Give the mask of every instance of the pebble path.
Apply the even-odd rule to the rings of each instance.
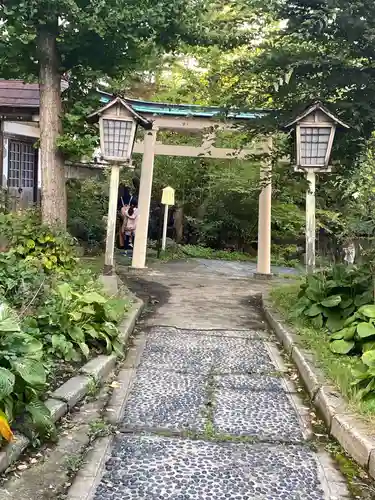
[[[191,316],[192,328],[188,328],[190,317],[184,317],[183,328],[150,324],[144,330],[146,339],[134,382],[111,451],[95,493],[93,500],[329,500],[350,497],[330,495],[320,460],[307,438],[306,430],[296,403],[294,391],[285,381],[283,372],[270,347],[271,338],[264,328],[261,315],[255,306],[248,306],[255,328],[221,329],[214,325],[212,329],[193,328],[197,321]],[[168,319],[168,310],[164,308],[163,317]],[[214,315],[214,300],[209,308]],[[189,305],[189,315],[195,306]]]

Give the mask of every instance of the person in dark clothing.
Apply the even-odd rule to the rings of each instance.
[[[125,184],[121,184],[119,185],[118,196],[118,200],[117,207],[120,211],[122,207],[130,204],[130,201],[132,197],[129,187],[124,185]]]

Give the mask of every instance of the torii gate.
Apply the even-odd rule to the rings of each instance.
[[[256,119],[264,114],[260,111],[225,114],[225,120],[220,120],[223,110],[217,107],[209,107],[193,105],[169,104],[129,99],[124,99],[134,110],[153,124],[151,130],[145,130],[143,141],[137,141],[134,146],[133,152],[143,154],[139,195],[139,217],[135,239],[132,263],[132,267],[140,269],[145,268],[146,260],[147,242],[154,163],[154,155],[160,155],[225,159],[235,158],[244,159],[250,155],[271,153],[273,139],[269,137],[254,144],[252,148],[240,150],[214,147],[216,130],[239,130],[244,124]],[[268,157],[261,165],[261,177],[264,181],[259,197],[258,238],[257,268],[256,275],[263,278],[271,277],[271,195],[272,191],[271,176],[272,167]],[[201,146],[179,145],[170,145],[157,141],[157,133],[164,130],[177,131],[181,133],[185,131],[193,132],[198,131],[202,133],[203,138]],[[100,92],[102,104],[109,103],[114,97],[110,94]]]

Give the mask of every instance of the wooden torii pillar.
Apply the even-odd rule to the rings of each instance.
[[[209,139],[204,141],[201,147],[168,145],[157,143],[156,138],[159,127],[170,130],[182,130],[186,127],[179,125],[173,128],[174,122],[170,118],[164,121],[159,118],[154,121],[153,129],[145,131],[144,142],[137,142],[134,148],[134,152],[143,154],[138,204],[139,210],[139,217],[136,234],[132,262],[132,268],[143,269],[146,265],[147,242],[154,162],[154,158],[156,154],[172,156],[201,157],[226,159],[239,157],[245,159],[252,151],[244,150],[239,153],[234,150],[230,150],[213,147],[212,131],[209,135]],[[258,241],[257,264],[256,277],[267,279],[271,277],[271,214],[272,178],[272,167],[269,157],[263,162],[261,169],[261,191],[259,197]],[[207,126],[206,119],[200,126],[196,122],[189,127],[189,119],[185,119],[184,124],[188,128],[195,128],[202,129]],[[270,153],[272,146],[272,141],[270,137],[263,146],[263,152]]]

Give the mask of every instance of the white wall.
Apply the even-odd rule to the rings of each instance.
[[[26,137],[39,138],[40,133],[39,132],[39,124],[32,122],[21,122],[3,121],[3,132],[5,133],[26,136]]]

